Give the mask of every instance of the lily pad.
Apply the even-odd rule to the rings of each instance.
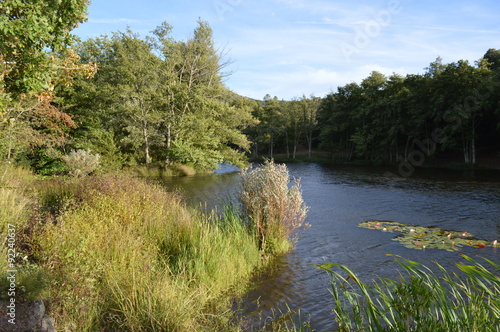
[[[497,240],[490,243],[486,241],[474,238],[474,235],[465,231],[463,232],[442,230],[438,228],[430,228],[418,226],[413,226],[402,223],[390,221],[381,221],[373,220],[360,223],[358,226],[364,228],[380,230],[386,232],[397,232],[402,233],[392,240],[398,241],[406,247],[414,249],[418,249],[435,248],[450,251],[455,251],[464,246],[470,246],[480,248],[491,246],[497,247]]]

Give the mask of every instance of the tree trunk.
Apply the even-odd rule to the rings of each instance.
[[[473,137],[471,140],[471,160],[472,164],[476,164],[476,153],[475,144],[475,140]]]
[[[288,131],[285,131],[286,146],[286,150],[287,158],[290,158],[289,145]]]
[[[305,137],[307,137],[308,145],[308,155],[310,159],[312,155],[312,133],[310,133]]]
[[[469,141],[464,133],[462,134],[463,148],[464,163],[468,164],[469,162],[470,164],[470,152]]]
[[[410,135],[409,137],[408,135],[407,140],[405,147],[404,160],[406,162],[408,161],[408,157],[409,153],[408,151],[410,139]]]
[[[167,125],[166,142],[166,155],[165,164],[166,166],[170,165],[169,153],[171,145],[172,136],[171,131],[171,124],[169,124]]]
[[[349,143],[349,150],[348,157],[348,161],[352,161],[352,160],[354,153],[355,147],[355,143],[351,141]]]
[[[145,159],[146,165],[149,165],[151,162],[149,151],[149,143],[147,129],[147,123],[144,119],[142,122],[143,135],[145,150]]]
[[[473,116],[472,123],[472,129],[471,146],[471,160],[472,164],[476,164],[476,157],[475,140],[475,123],[474,118]]]

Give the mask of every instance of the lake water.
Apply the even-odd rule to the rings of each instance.
[[[500,240],[500,171],[480,171],[418,170],[409,178],[388,177],[387,168],[340,166],[327,166],[311,163],[287,164],[292,178],[300,178],[304,200],[310,208],[307,219],[311,227],[300,236],[295,249],[280,260],[272,271],[259,277],[255,288],[246,295],[241,308],[245,317],[245,328],[251,331],[261,326],[274,309],[284,310],[286,304],[293,310],[300,309],[303,316],[310,319],[312,328],[320,331],[334,329],[332,297],[329,292],[328,275],[315,267],[318,263],[333,262],[347,265],[366,282],[381,277],[395,278],[401,268],[388,254],[393,254],[431,266],[435,260],[447,268],[453,269],[455,263],[464,261],[460,255],[464,254],[479,260],[484,257],[500,264],[500,248],[487,247],[483,248],[465,247],[453,252],[436,249],[417,250],[405,247],[394,239],[398,234],[378,231],[358,227],[359,222],[370,220],[396,221],[416,226],[435,227],[445,230],[466,231],[485,241]],[[208,209],[222,199],[234,199],[240,185],[240,174],[231,168],[227,167],[215,174],[166,180],[167,188],[180,190],[193,205],[203,202]]]

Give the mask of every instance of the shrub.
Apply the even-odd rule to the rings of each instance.
[[[70,174],[77,177],[87,175],[95,171],[99,165],[100,154],[92,154],[90,150],[81,150],[73,150],[67,155],[62,157],[62,159],[66,164],[69,169]]]
[[[308,225],[304,223],[308,208],[303,201],[300,186],[300,181],[296,179],[289,189],[289,173],[285,164],[276,164],[272,161],[267,161],[262,165],[256,168],[244,171],[242,175],[242,189],[240,193],[240,199],[260,245],[261,249],[269,253],[278,253],[288,251],[294,235],[297,230]]]
[[[498,274],[500,266],[489,260],[484,259],[491,265],[489,270],[469,257],[464,256],[472,265],[456,264],[462,274],[450,274],[443,267],[436,263],[442,275],[437,275],[427,267],[415,262],[396,260],[408,273],[409,277],[399,274],[399,280],[383,279],[372,285],[364,284],[348,267],[333,263],[325,263],[318,267],[328,272],[332,286],[331,292],[334,298],[335,308],[335,319],[339,324],[338,331],[416,331],[420,332],[451,331],[500,331],[500,278]],[[348,274],[347,278],[340,272],[334,271],[335,267]],[[490,270],[497,271],[493,274]]]
[[[20,163],[23,164],[22,159],[26,158],[28,163],[35,173],[44,176],[51,176],[57,174],[64,173],[66,170],[66,166],[64,162],[59,158],[59,153],[52,149],[40,148],[36,148],[33,152],[25,155],[20,155]]]

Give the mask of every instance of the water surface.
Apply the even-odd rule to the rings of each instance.
[[[334,329],[332,299],[328,291],[329,286],[326,274],[316,268],[317,263],[334,262],[347,265],[366,282],[379,277],[395,278],[400,269],[398,264],[386,254],[394,254],[429,265],[435,261],[452,270],[455,263],[463,261],[462,253],[477,259],[484,257],[500,264],[500,248],[487,247],[481,248],[465,247],[453,252],[435,249],[418,250],[407,248],[392,239],[398,235],[357,227],[360,222],[368,220],[395,221],[423,227],[437,227],[444,230],[466,231],[486,241],[500,240],[500,172],[486,171],[417,170],[410,178],[392,177],[387,168],[340,166],[329,167],[312,163],[288,164],[291,177],[300,178],[305,202],[310,208],[307,219],[311,227],[299,237],[295,250],[281,259],[274,270],[258,279],[256,288],[247,294],[242,308],[248,321],[246,325],[249,331],[256,329],[271,312],[272,308],[284,308],[285,302],[290,308],[310,315],[311,326],[319,331]],[[209,207],[215,206],[220,199],[235,198],[240,185],[240,174],[233,169],[212,175],[189,177],[167,180],[166,187],[180,189],[192,204],[203,202]]]

